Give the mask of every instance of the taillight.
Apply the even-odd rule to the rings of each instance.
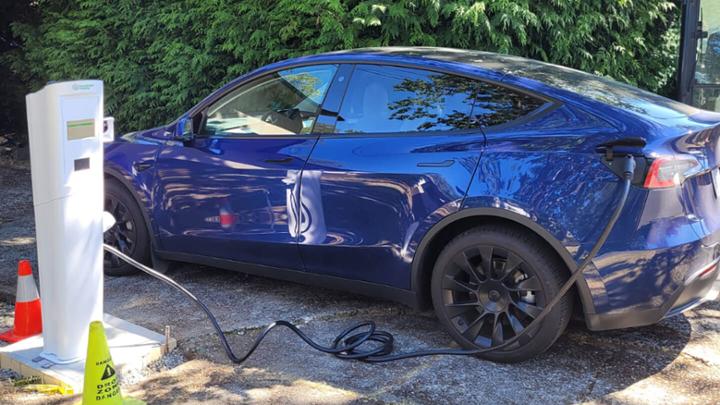
[[[668,156],[659,157],[654,159],[648,171],[644,184],[644,188],[662,188],[673,187],[681,184],[688,177],[698,172],[701,167],[697,159],[692,156],[685,155],[676,157]]]

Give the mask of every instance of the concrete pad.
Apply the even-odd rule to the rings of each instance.
[[[125,375],[143,370],[148,364],[160,358],[162,354],[174,349],[176,345],[175,339],[170,338],[166,344],[165,336],[105,313],[103,318],[107,340],[116,371],[121,379]],[[43,347],[43,339],[41,334],[13,344],[0,348],[0,368],[12,369],[25,377],[38,376],[43,384],[52,384],[63,385],[71,387],[75,393],[81,393],[83,388],[84,372],[85,361],[80,361],[68,364],[55,364],[39,356]]]

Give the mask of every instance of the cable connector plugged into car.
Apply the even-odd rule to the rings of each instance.
[[[633,173],[631,180],[632,185],[643,186],[645,182],[647,170],[649,163],[644,153],[643,149],[647,143],[645,139],[640,137],[629,137],[602,144],[597,146],[596,152],[602,154],[602,162],[614,173],[620,178],[625,179],[628,173]],[[626,159],[629,157],[633,157],[633,159]],[[626,166],[631,164],[632,167]]]
[[[628,154],[619,159],[622,161],[623,177],[628,180],[632,180],[637,166],[636,161],[632,154]]]

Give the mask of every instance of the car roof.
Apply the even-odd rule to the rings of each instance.
[[[423,60],[432,60],[464,64],[499,73],[503,82],[531,80],[552,88],[561,90],[625,111],[643,119],[649,119],[662,124],[663,120],[682,118],[697,114],[701,111],[696,108],[642,89],[602,76],[562,66],[523,57],[482,51],[434,47],[378,47],[376,48],[361,48],[327,53],[323,55],[363,55],[386,56],[391,60],[393,56]],[[716,121],[718,116],[714,116]]]
[[[545,65],[563,69],[567,68],[526,58],[515,56],[482,51],[451,48],[433,47],[368,47],[324,53],[320,55],[378,55],[411,57],[467,64],[505,74],[515,74],[521,71],[530,69]]]

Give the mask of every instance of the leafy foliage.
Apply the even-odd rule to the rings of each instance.
[[[22,51],[20,39],[12,33],[11,23],[36,23],[37,13],[31,4],[31,0],[15,0],[13,1],[0,2],[0,136],[17,131],[24,132],[26,125],[24,96],[27,90],[22,79],[25,75],[20,75],[12,70],[9,63],[11,59],[19,57]]]
[[[671,81],[676,62],[679,10],[673,1],[651,0],[489,0],[481,1],[459,0],[245,0],[35,0],[40,23],[14,23],[14,33],[25,44],[24,51],[8,56],[11,69],[35,89],[48,80],[87,78],[100,78],[106,82],[106,108],[124,131],[157,125],[176,117],[214,89],[242,73],[280,59],[325,51],[368,46],[403,45],[445,46],[510,53],[553,62],[612,77],[655,91],[663,90]]]

